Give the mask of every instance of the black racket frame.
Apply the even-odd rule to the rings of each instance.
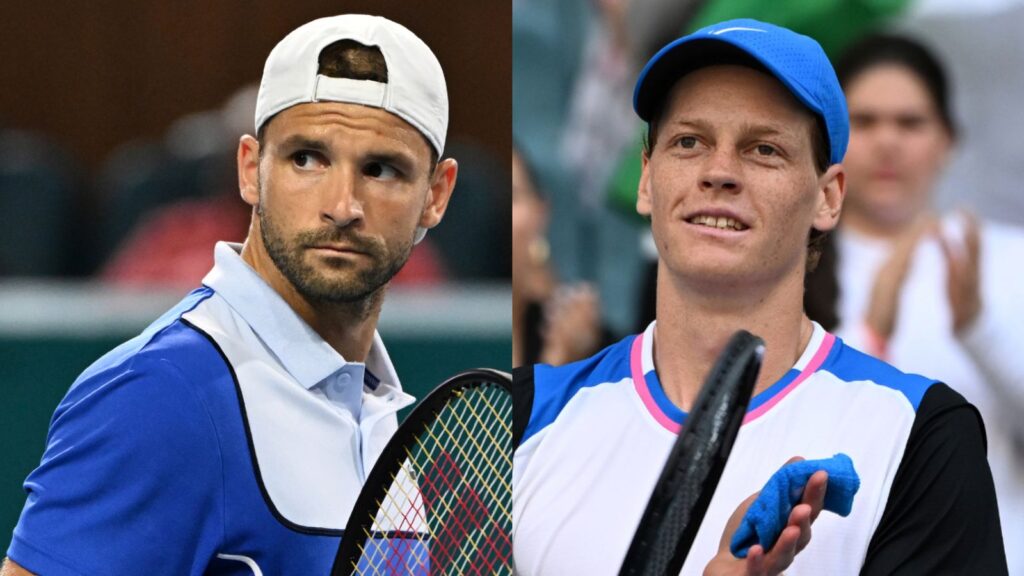
[[[764,340],[741,329],[733,335],[719,356],[705,381],[683,428],[671,451],[636,531],[620,571],[620,576],[675,576],[680,572],[718,484],[747,409],[760,369],[764,348]]]

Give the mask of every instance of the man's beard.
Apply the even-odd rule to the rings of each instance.
[[[374,238],[362,236],[350,228],[329,227],[301,232],[288,239],[260,204],[257,211],[260,221],[261,236],[266,250],[276,267],[304,298],[312,302],[339,304],[363,302],[375,294],[393,278],[409,259],[413,245],[412,238],[400,244],[392,251],[381,241]],[[319,271],[304,258],[308,248],[326,245],[342,244],[362,254],[356,259],[367,257],[370,261],[370,266],[358,267],[347,259],[343,262],[330,259],[325,260],[324,266],[339,270],[350,267],[351,275],[343,278],[333,278]]]

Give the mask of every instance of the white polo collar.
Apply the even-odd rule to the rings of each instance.
[[[309,326],[262,277],[257,274],[240,256],[242,244],[218,242],[215,248],[215,265],[203,280],[203,284],[213,289],[250,327],[297,382],[308,390],[339,372],[348,372],[365,383],[364,388],[375,396],[403,402],[408,395],[403,393],[396,373],[379,334],[375,331],[366,363],[348,362]],[[372,377],[363,374],[367,367]]]

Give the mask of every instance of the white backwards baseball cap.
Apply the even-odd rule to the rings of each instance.
[[[428,46],[408,29],[383,17],[351,14],[318,19],[300,26],[278,43],[268,56],[257,98],[255,120],[256,132],[273,115],[297,104],[325,101],[345,102],[381,108],[403,119],[422,133],[440,157],[444,149],[448,120],[448,99],[445,80],[440,64]],[[318,74],[320,52],[329,45],[340,40],[351,40],[367,46],[376,46],[383,55],[388,71],[388,82],[329,77]]]

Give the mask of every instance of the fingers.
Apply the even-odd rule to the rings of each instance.
[[[549,318],[557,317],[586,320],[592,320],[598,316],[599,302],[596,289],[588,283],[581,283],[572,285],[566,285],[558,288],[548,304],[547,314]]]
[[[543,322],[541,332],[544,343],[540,356],[540,362],[559,365],[582,358],[595,351],[599,347],[601,334],[599,298],[596,289],[586,283],[560,286],[545,305]]]
[[[947,291],[953,319],[953,328],[955,333],[960,333],[966,328],[971,325],[981,310],[980,280],[979,276],[980,258],[980,229],[977,218],[971,213],[961,210],[962,232],[951,237],[945,233],[936,234],[947,265]]]
[[[774,575],[789,567],[792,563],[798,551],[798,546],[800,539],[800,528],[796,526],[788,526],[783,531],[770,551],[765,555],[761,571],[754,574],[759,574]]]
[[[916,219],[906,231],[900,235],[895,244],[894,258],[898,258],[907,260],[915,248],[918,242],[924,235],[932,233],[937,230],[938,224],[937,218],[931,214],[925,214]]]
[[[809,543],[811,539],[811,525],[813,521],[810,506],[806,504],[801,504],[793,508],[789,519],[787,527],[794,526],[798,529],[797,537],[796,550],[798,552],[804,549]]]
[[[748,551],[746,566],[746,574],[749,576],[766,576],[765,556],[763,548],[759,545],[753,545]]]
[[[827,472],[819,471],[812,475],[804,489],[802,500],[791,512],[787,525],[771,549],[758,564],[760,571],[753,571],[754,564],[748,563],[748,574],[777,574],[789,566],[799,552],[803,550],[811,541],[812,531],[811,525],[823,509],[825,492],[827,487]]]
[[[907,274],[912,256],[919,240],[925,232],[934,228],[935,222],[933,217],[927,216],[916,221],[914,225],[897,240],[893,250],[887,261],[879,268],[872,287],[871,296],[865,320],[866,324],[883,340],[887,340],[893,333],[898,312],[899,297]]]
[[[812,475],[805,487],[801,502],[810,506],[810,520],[813,522],[818,516],[823,508],[828,479],[828,473],[822,469]]]
[[[973,213],[966,211],[962,211],[962,215],[965,225],[965,230],[964,239],[967,255],[968,273],[977,274],[978,264],[980,253],[980,226],[977,218]]]
[[[960,259],[958,257],[950,239],[944,234],[938,234],[937,237],[948,267],[949,273],[955,273],[960,265]]]
[[[961,234],[953,234],[952,238],[948,233],[937,231],[936,235],[951,270],[955,267],[960,272],[965,272],[969,273],[976,272],[980,253],[980,225],[977,217],[971,212],[962,209],[957,212],[962,225]]]

